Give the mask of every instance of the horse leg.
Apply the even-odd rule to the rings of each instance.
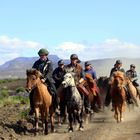
[[[46,108],[45,113],[45,132],[44,132],[46,136],[48,133],[48,120],[49,108]]]
[[[43,106],[41,109],[40,107],[41,117],[42,123],[43,133],[45,129],[44,127],[44,122],[45,118],[44,114],[45,116]]]
[[[114,106],[115,112],[114,113],[114,117],[117,121],[118,122],[119,122],[118,117],[118,108],[115,104]]]
[[[76,118],[79,124],[79,130],[82,131],[83,131],[83,124],[82,117],[79,117],[83,115],[82,114],[80,116],[80,113],[83,113],[81,112],[83,111],[79,112],[76,113]]]
[[[73,123],[72,125],[73,121],[73,116],[72,112],[68,112],[69,125],[69,130],[67,131],[72,132],[73,132]]]
[[[35,135],[37,135],[38,129],[39,116],[39,108],[35,108]]]
[[[50,116],[51,122],[51,132],[55,132],[54,125],[54,114],[53,112]]]

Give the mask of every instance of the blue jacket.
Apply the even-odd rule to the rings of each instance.
[[[91,74],[93,79],[96,80],[97,80],[96,71],[91,67],[91,69],[87,70],[88,69],[83,70],[86,72],[84,73],[88,73]]]

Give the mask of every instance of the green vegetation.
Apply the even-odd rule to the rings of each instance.
[[[24,87],[19,87],[16,89],[16,93],[25,92],[26,91]]]
[[[1,92],[1,97],[4,98],[8,98],[9,96],[9,94],[8,89],[2,89]]]
[[[27,117],[29,112],[29,109],[25,109],[27,110],[23,110],[20,114],[20,116],[22,119]]]
[[[29,98],[28,97],[24,97],[20,95],[21,96],[10,96],[8,97],[0,96],[0,106],[10,105],[17,104],[27,104],[28,106],[29,102]]]

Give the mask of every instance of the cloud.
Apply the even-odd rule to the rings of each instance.
[[[57,49],[53,52],[64,58],[69,58],[69,57],[72,53],[76,53],[82,61],[83,60],[99,59],[106,58],[124,57],[134,58],[139,57],[140,47],[134,44],[126,42],[121,41],[113,38],[114,39],[107,39],[103,42],[98,44],[87,44],[68,42],[63,43],[60,45],[58,45]]]
[[[67,42],[63,42],[54,47],[48,46],[50,47],[47,46],[48,51],[49,49],[50,54],[54,54],[58,55],[58,57],[65,59],[69,59],[70,55],[74,53],[76,53],[79,57],[79,59],[86,61],[86,60],[99,59],[107,58],[124,57],[134,58],[139,57],[140,47],[132,43],[126,42],[121,41],[116,38],[112,38],[114,39],[107,39],[103,42],[96,44],[87,43]],[[0,36],[0,64],[1,64],[9,60],[13,59],[17,57],[30,57],[37,56],[37,53],[40,48],[44,48],[46,47],[45,45],[38,42],[33,41],[29,40],[25,41],[18,38],[11,38],[7,36]]]
[[[38,50],[41,48],[45,47],[45,46],[37,42],[33,41],[26,41],[16,38],[10,38],[7,36],[0,36],[0,56],[1,54],[0,60],[0,64],[1,64],[9,60],[13,59],[17,57],[27,56],[29,57],[33,56],[34,53],[36,55]]]

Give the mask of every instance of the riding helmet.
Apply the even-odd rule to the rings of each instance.
[[[58,65],[64,65],[64,61],[62,59],[58,61]]]
[[[39,50],[38,53],[39,57],[41,55],[48,55],[49,53],[47,49],[43,48]]]
[[[122,61],[120,60],[116,60],[116,64],[122,64]]]
[[[133,64],[132,64],[129,66],[134,68],[137,67]]]
[[[70,59],[78,59],[78,55],[76,54],[72,54],[70,57]]]
[[[85,64],[85,66],[88,66],[92,64],[88,61],[86,61]]]

